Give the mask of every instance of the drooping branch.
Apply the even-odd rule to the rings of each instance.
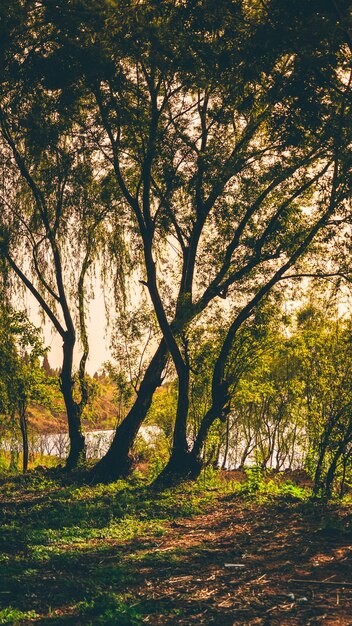
[[[13,270],[19,278],[32,294],[48,316],[50,320],[63,339],[66,332],[60,323],[58,319],[52,310],[39,292],[30,280],[22,271],[18,266],[9,253],[6,253],[5,257],[9,265]]]

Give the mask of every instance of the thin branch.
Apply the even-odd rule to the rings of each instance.
[[[64,339],[66,335],[66,331],[65,330],[52,310],[32,283],[22,271],[8,253],[5,256],[10,266],[16,274],[29,290],[38,302],[45,312],[62,338]]]
[[[50,286],[46,280],[39,266],[37,256],[37,250],[45,238],[44,236],[40,241],[35,243],[32,249],[32,253],[35,270],[38,277],[43,286],[54,299],[59,303],[60,299],[59,297]]]

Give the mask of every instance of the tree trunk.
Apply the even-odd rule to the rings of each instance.
[[[191,452],[179,449],[173,451],[167,464],[160,474],[157,477],[153,484],[153,487],[162,489],[176,485],[187,480],[195,480],[200,474],[203,464],[201,460],[194,454],[193,449]]]
[[[185,480],[194,480],[199,476],[203,466],[202,451],[209,430],[215,419],[221,415],[220,406],[217,411],[214,404],[208,411],[202,421],[198,435],[191,451],[189,451],[187,444],[182,446],[183,439],[179,436],[177,443],[181,444],[177,446],[175,438],[172,453],[169,461],[161,473],[157,478],[154,483],[157,487],[167,487],[181,482]],[[175,431],[177,430],[175,425]]]
[[[321,446],[317,463],[314,475],[313,488],[313,496],[317,496],[321,490],[323,486],[322,473],[323,475],[323,463],[325,458],[326,450],[326,446],[321,443]]]
[[[13,444],[10,449],[10,459],[9,470],[10,472],[15,471],[17,472],[18,468],[18,459],[19,455],[18,450]],[[12,443],[14,444],[14,440]]]
[[[343,464],[342,475],[340,485],[339,494],[339,498],[342,499],[344,495],[345,491],[345,484],[346,478],[347,466],[349,459],[349,454],[345,453],[343,457]]]
[[[220,469],[220,462],[221,448],[222,442],[220,441],[217,446],[215,458],[213,464],[214,469]]]
[[[325,456],[329,445],[329,441],[335,425],[337,421],[339,414],[337,414],[330,416],[329,421],[325,428],[319,447],[319,455],[315,472],[314,478],[313,495],[317,496],[320,490],[324,489],[324,480],[322,479],[324,460],[325,462]]]
[[[229,439],[230,423],[229,425],[230,418],[231,417],[227,416],[226,425],[226,429],[225,448],[224,455],[221,469],[226,471],[227,465],[227,460],[229,449]]]
[[[154,355],[146,371],[138,392],[138,395],[134,404],[125,418],[118,427],[109,450],[96,465],[93,469],[91,473],[92,478],[97,481],[111,481],[128,475],[132,465],[132,460],[130,454],[131,449],[139,429],[146,416],[151,404],[154,393],[157,387],[161,385],[161,379],[163,371],[166,365],[168,352],[165,341],[161,340],[157,350]]]
[[[339,449],[335,454],[327,472],[324,483],[324,495],[328,498],[330,498],[332,493],[333,484],[335,477],[336,472],[338,463],[342,454],[342,453]]]
[[[63,365],[60,377],[61,383],[61,389],[63,396],[67,413],[70,448],[68,457],[66,463],[66,469],[71,470],[75,468],[81,463],[85,462],[86,454],[85,439],[82,432],[81,421],[81,414],[83,408],[80,403],[76,403],[73,397],[73,380],[72,376],[73,362],[73,353],[75,342],[75,337],[70,335],[65,338],[63,346]]]
[[[168,463],[154,482],[155,487],[167,487],[178,483],[184,480],[196,478],[199,474],[202,464],[199,460],[197,454],[189,451],[187,440],[187,421],[189,405],[189,395],[190,371],[187,364],[178,375],[178,397],[176,417],[174,429],[172,452]]]
[[[183,371],[178,374],[178,395],[176,416],[173,437],[173,446],[172,451],[178,454],[179,452],[182,454],[188,452],[187,435],[187,421],[189,406],[189,396],[190,374],[189,366],[184,366]]]
[[[28,437],[28,429],[26,409],[25,407],[22,407],[20,413],[20,426],[22,437],[22,441],[23,463],[23,473],[26,473],[28,469],[28,458],[29,454]]]
[[[343,457],[344,452],[349,441],[350,433],[347,431],[347,435],[344,439],[340,444],[335,452],[331,463],[328,469],[325,479],[325,483],[324,487],[326,496],[331,497],[333,485],[338,465],[340,461],[341,457]]]
[[[11,472],[16,471],[17,473],[18,467],[18,459],[19,455],[17,445],[17,438],[15,434],[15,424],[16,418],[15,414],[11,414],[10,419],[11,436],[10,441],[10,456],[9,471]]]
[[[66,405],[68,420],[69,433],[70,447],[69,454],[66,461],[66,469],[71,470],[84,463],[86,459],[86,453],[85,438],[82,432],[81,423],[81,407],[74,402],[71,402],[71,398],[69,398],[67,403],[65,400]]]
[[[237,468],[239,470],[243,470],[247,459],[253,448],[251,450],[251,442],[247,442],[243,450],[241,457],[240,462]]]

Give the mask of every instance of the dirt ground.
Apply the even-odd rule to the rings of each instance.
[[[232,497],[224,497],[217,511],[175,524],[155,549],[156,560],[139,572],[144,579],[139,588],[135,589],[136,597],[160,602],[160,613],[146,619],[146,623],[154,625],[195,625],[212,624],[220,626],[254,625],[352,625],[352,535],[343,530],[351,521],[347,514],[343,520],[334,509],[322,524],[321,510],[291,503],[260,506],[253,504],[249,507]],[[163,617],[161,608],[164,603],[170,611],[170,603],[175,610],[174,617]],[[179,554],[179,558],[169,561],[167,553]],[[177,609],[182,612],[177,617]],[[164,553],[165,560],[159,557]]]
[[[175,517],[164,525],[159,535],[150,531],[130,539],[122,539],[104,536],[91,538],[76,550],[69,546],[59,553],[33,562],[25,556],[29,550],[12,528],[20,513],[23,526],[29,521],[41,532],[67,524],[66,517],[80,502],[60,501],[60,491],[53,492],[51,501],[45,492],[23,495],[20,506],[15,496],[8,495],[5,503],[8,539],[4,538],[3,547],[10,560],[3,570],[9,581],[0,581],[0,601],[27,611],[32,608],[38,614],[37,618],[13,622],[0,621],[1,624],[77,626],[122,626],[145,623],[151,626],[225,626],[352,625],[352,507],[298,500],[289,494],[271,499],[246,498],[237,493],[217,493],[205,513]],[[127,598],[129,616],[136,606],[139,621],[95,618],[86,618],[79,606],[89,598],[96,598],[98,582],[105,596],[116,593]],[[117,501],[116,496],[102,493],[101,500],[94,501],[100,516]],[[88,501],[82,501],[77,524],[81,525]],[[150,502],[158,499],[149,493]],[[61,511],[62,521],[55,518]],[[137,515],[148,513],[147,508]]]

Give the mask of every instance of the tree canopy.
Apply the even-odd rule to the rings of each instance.
[[[110,451],[97,467],[96,475],[116,476],[129,470],[129,451],[161,380],[169,354],[177,374],[178,393],[171,459],[161,479],[197,474],[202,463],[204,442],[215,420],[225,420],[229,410],[231,378],[227,367],[240,331],[271,291],[290,277],[308,273],[309,255],[322,255],[343,224],[348,225],[351,171],[351,55],[345,3],[293,1],[288,8],[282,2],[206,1],[89,2],[71,1],[62,6],[46,1],[8,9],[2,53],[5,69],[1,91],[1,133],[3,144],[3,169],[9,173],[3,188],[2,257],[33,293],[64,340],[64,361],[61,376],[72,436],[76,441],[75,463],[84,447],[79,421],[81,410],[72,400],[72,361],[76,316],[84,351],[79,369],[82,403],[85,397],[84,371],[89,349],[84,310],[86,274],[99,249],[109,250],[115,276],[127,278],[123,293],[131,293],[133,281],[126,265],[137,273],[158,324],[160,342],[136,390],[136,401],[118,428]],[[189,442],[191,373],[199,335],[196,331],[216,306],[223,325],[212,369],[211,403],[201,415],[193,447]],[[330,266],[317,273],[341,274],[338,254]],[[12,251],[21,249],[25,264],[21,270]],[[33,259],[27,276],[28,251]],[[74,270],[66,272],[74,256]],[[55,313],[59,304],[63,321]]]

